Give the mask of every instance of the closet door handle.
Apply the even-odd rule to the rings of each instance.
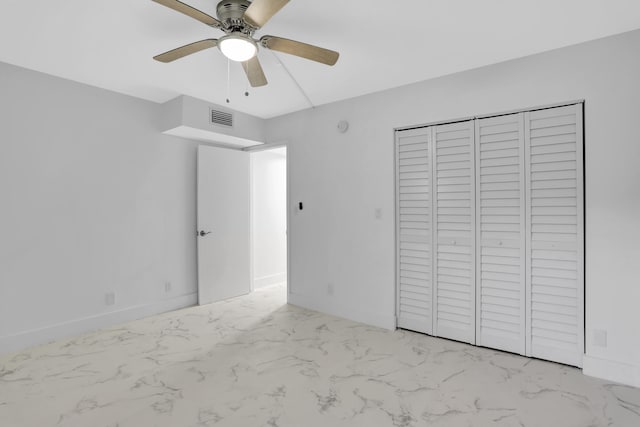
[[[213,232],[209,231],[206,231],[202,230],[199,232],[199,236],[202,237],[207,236],[205,235],[210,234]]]

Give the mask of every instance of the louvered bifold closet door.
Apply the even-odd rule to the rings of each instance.
[[[434,212],[435,251],[434,262],[435,277],[434,286],[435,297],[434,312],[434,335],[475,344],[475,183],[474,160],[474,126],[473,121],[433,126],[435,183]]]
[[[520,113],[476,120],[476,158],[477,248],[476,337],[478,345],[525,354],[525,190],[524,167],[524,114]]]
[[[396,204],[397,230],[397,327],[432,334],[432,250],[431,161],[430,128],[417,129],[396,132],[396,166],[397,200]]]
[[[527,354],[532,356],[581,367],[584,350],[584,279],[583,275],[584,243],[583,208],[583,147],[582,104],[553,108],[525,113],[525,134],[527,201],[527,257],[530,261],[527,267],[527,285],[530,298],[527,302]]]

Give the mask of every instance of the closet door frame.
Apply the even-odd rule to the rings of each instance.
[[[585,181],[584,170],[585,166],[584,151],[584,99],[572,101],[543,105],[463,118],[433,122],[417,125],[396,128],[394,141],[396,190],[396,293],[396,322],[399,314],[400,270],[399,177],[397,132],[421,128],[430,132],[429,146],[431,158],[430,182],[432,186],[431,193],[431,226],[432,270],[431,274],[432,314],[432,335],[437,337],[437,310],[436,306],[437,288],[436,218],[437,201],[436,164],[436,149],[433,135],[436,126],[467,121],[475,121],[473,125],[473,176],[475,188],[473,192],[474,235],[473,256],[476,264],[473,269],[475,301],[474,306],[475,336],[472,344],[476,344],[479,333],[479,309],[480,281],[479,262],[480,252],[478,248],[480,234],[477,188],[479,184],[479,165],[477,123],[478,119],[521,113],[524,119],[524,142],[523,183],[525,190],[525,218],[524,222],[525,234],[525,292],[524,296],[525,314],[525,355],[531,357],[541,357],[531,355],[531,290],[531,219],[530,152],[527,139],[530,135],[531,127],[529,113],[536,111],[562,107],[574,106],[578,112],[576,117],[577,197],[577,273],[578,291],[577,299],[578,347],[584,354],[585,336],[585,299],[586,287],[584,271],[585,265],[585,204],[584,195]],[[573,365],[582,366],[582,358]],[[405,326],[397,325],[400,329]]]

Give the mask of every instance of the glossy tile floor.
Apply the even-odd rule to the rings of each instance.
[[[588,378],[577,369],[403,331],[387,331],[286,305],[284,288],[276,286],[236,299],[203,307],[191,308],[149,318],[0,358],[0,427],[43,426],[122,427],[257,426],[278,427],[389,426],[559,426],[566,427],[609,426],[640,427],[640,390]]]

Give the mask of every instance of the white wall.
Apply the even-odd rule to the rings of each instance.
[[[398,127],[580,99],[585,99],[586,215],[586,344],[585,373],[640,386],[640,228],[640,145],[638,127],[640,112],[640,30],[617,36],[423,82],[272,119],[267,124],[267,139],[272,142],[288,140],[290,165],[291,229],[290,302],[389,328],[394,327],[394,180],[393,129]],[[608,331],[607,347],[594,346],[592,338],[595,329]],[[335,126],[341,118],[350,121],[350,130],[340,135]],[[306,203],[303,212],[294,211],[294,205],[299,201]],[[376,207],[382,208],[382,218],[377,220],[374,214]]]
[[[116,322],[195,303],[196,282],[195,239],[196,143],[160,134],[158,125],[159,105],[0,63],[0,314],[0,353]],[[116,292],[116,305],[105,306],[106,292]],[[171,292],[165,292],[165,282],[171,282]]]
[[[286,282],[287,265],[286,206],[286,147],[277,149],[260,151],[251,154],[252,186],[252,237],[253,279],[254,289],[279,283]]]

